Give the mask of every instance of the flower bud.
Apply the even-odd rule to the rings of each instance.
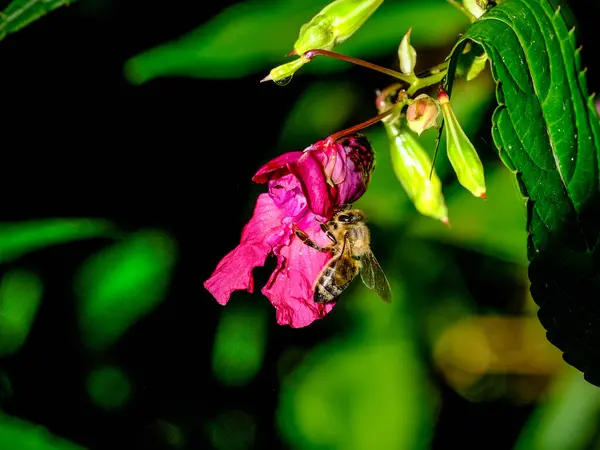
[[[486,198],[486,191],[483,166],[479,157],[474,147],[462,129],[450,105],[448,94],[441,88],[438,95],[438,101],[441,107],[445,123],[447,144],[447,151],[448,157],[457,175],[459,183],[473,194],[478,197]]]
[[[294,53],[301,55],[307,51],[313,49],[331,50],[337,45],[343,42],[358,30],[362,25],[381,4],[384,0],[335,0],[329,4],[307,23],[302,26],[297,40],[294,45]]]
[[[412,30],[412,26],[404,36],[402,40],[398,49],[398,53],[400,69],[403,74],[408,75],[412,74],[414,70],[416,64],[416,60],[417,56],[416,51],[410,44],[410,34]]]
[[[441,188],[441,182],[435,171],[432,171],[432,163],[427,153],[415,137],[406,129],[398,125],[398,121],[383,121],[390,142],[391,158],[394,172],[419,213],[439,220],[448,225],[448,214]]]
[[[407,109],[406,116],[409,128],[420,136],[422,132],[432,127],[437,127],[437,119],[441,111],[437,102],[429,96],[425,94],[419,94],[412,102]]]
[[[285,64],[279,66],[275,68],[270,71],[269,75],[262,79],[261,82],[269,81],[273,81],[278,84],[283,85],[287,84],[295,72],[306,63],[310,60],[305,58],[301,57],[300,58]]]

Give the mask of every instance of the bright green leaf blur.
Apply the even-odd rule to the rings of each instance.
[[[375,293],[367,289],[356,279],[351,291],[336,308],[347,308],[358,324],[348,337],[329,339],[307,355],[295,372],[283,379],[278,414],[278,423],[282,434],[292,449],[312,449],[337,448],[347,450],[376,450],[425,448],[431,437],[433,421],[433,399],[427,388],[426,372],[418,355],[403,294],[403,286],[390,277],[394,296],[392,304],[383,303]]]
[[[152,311],[164,298],[169,285],[173,267],[177,257],[176,242],[165,232],[153,230],[144,230],[131,235],[123,241],[108,248],[91,257],[83,266],[77,275],[75,287],[78,300],[78,311],[80,327],[84,343],[92,349],[101,350],[114,343],[135,322]]]
[[[0,357],[15,353],[25,342],[40,304],[43,290],[43,284],[39,277],[31,272],[19,270],[13,270],[6,273],[0,282]]]
[[[72,241],[97,237],[104,237],[114,235],[115,231],[114,225],[108,221],[99,219],[48,219],[17,223],[0,223],[0,263],[15,259],[26,253],[48,246]]]
[[[204,78],[237,78],[268,70],[272,67],[286,62],[284,55],[291,50],[302,25],[308,21],[327,4],[327,0],[280,0],[268,2],[253,0],[231,6],[205,24],[178,40],[164,44],[133,57],[126,63],[125,72],[129,81],[136,84],[146,82],[156,77],[171,76],[184,76]],[[453,8],[444,0],[432,0],[425,2],[417,0],[385,2],[353,36],[336,50],[362,58],[370,58],[394,53],[404,33],[397,30],[406,30],[411,26],[415,27],[411,37],[412,44],[418,49],[419,44],[429,46],[450,44],[469,21],[464,16]],[[347,64],[319,58],[300,70],[321,71],[349,68]]]
[[[8,415],[0,411],[0,449],[13,450],[83,450],[84,448],[51,434],[48,430],[39,425],[30,423]]]
[[[525,266],[527,265],[527,254],[526,209],[514,181],[514,175],[500,164],[486,166],[487,201],[475,197],[468,191],[455,184],[447,189],[448,195],[447,203],[451,229],[443,229],[425,218],[417,218],[410,224],[407,234],[437,240],[454,244]]]
[[[130,399],[132,390],[131,382],[123,371],[116,367],[107,366],[96,369],[89,374],[87,382],[87,389],[90,396],[96,405],[106,409],[117,409],[122,407]]]
[[[222,311],[220,321],[216,333],[212,357],[212,367],[215,377],[224,384],[230,386],[238,386],[246,384],[251,381],[261,368],[265,351],[267,336],[267,322],[268,318],[265,310],[248,305],[236,305],[230,304]]]
[[[42,17],[51,11],[64,5],[76,2],[78,0],[14,0],[0,13],[0,40],[4,39],[7,35],[15,32],[26,26],[32,22]]]
[[[555,380],[549,395],[532,414],[528,422],[525,426],[514,448],[516,450],[577,450],[589,447],[589,443],[597,434],[598,423],[597,419],[600,413],[600,390],[583,379],[578,371],[570,367],[565,367],[565,372]]]

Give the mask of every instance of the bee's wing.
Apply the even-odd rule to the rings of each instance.
[[[357,274],[358,268],[353,262],[352,247],[346,235],[344,237],[344,244],[341,252],[337,259],[337,270],[340,275],[338,279],[340,283],[336,283],[340,288],[345,289],[351,282]]]
[[[365,285],[370,289],[374,289],[381,299],[389,303],[392,299],[391,288],[389,283],[380,265],[372,252],[368,252],[361,260],[361,267],[360,271],[361,277]]]

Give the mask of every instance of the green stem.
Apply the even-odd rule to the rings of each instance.
[[[447,0],[450,4],[466,15],[472,23],[476,21],[478,17],[476,17],[471,13],[461,4],[458,1],[454,0]]]

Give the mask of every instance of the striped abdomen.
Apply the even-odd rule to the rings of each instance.
[[[338,256],[333,258],[323,269],[315,283],[314,290],[314,301],[318,303],[322,303],[335,301],[340,294],[344,291],[359,272],[359,262],[351,258],[343,258]]]

